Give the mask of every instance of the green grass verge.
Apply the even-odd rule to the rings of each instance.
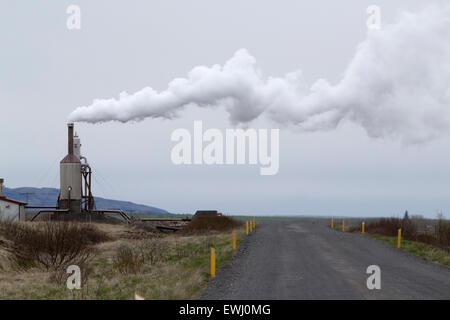
[[[423,243],[413,241],[403,240],[402,241],[401,249],[425,259],[432,262],[437,263],[450,268],[450,253],[443,250]],[[386,242],[396,247],[397,245],[397,237],[393,237],[375,234],[369,234],[365,233],[369,236],[378,240]]]

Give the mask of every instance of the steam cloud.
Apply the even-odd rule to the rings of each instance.
[[[395,137],[407,143],[425,142],[449,131],[450,125],[450,7],[430,7],[418,13],[402,13],[395,24],[383,25],[381,30],[368,31],[367,38],[361,43],[339,82],[334,85],[323,79],[319,79],[310,87],[305,83],[299,70],[280,77],[265,77],[256,65],[256,60],[244,49],[239,50],[223,66],[215,65],[211,67],[199,66],[191,70],[185,78],[178,78],[170,82],[167,89],[160,92],[148,87],[130,95],[124,92],[116,99],[94,100],[90,106],[79,107],[70,114],[70,120],[91,123],[111,121],[125,122],[147,118],[174,118],[186,106],[191,104],[203,107],[225,107],[233,124],[250,122],[265,113],[276,122],[295,125],[304,130],[332,130],[344,119],[352,121],[362,126],[371,137]]]

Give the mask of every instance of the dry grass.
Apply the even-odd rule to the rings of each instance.
[[[93,223],[96,229],[108,235],[108,241],[90,244],[97,254],[90,257],[89,264],[80,266],[83,279],[82,290],[68,290],[65,285],[68,274],[60,270],[59,274],[36,265],[25,268],[10,267],[5,271],[0,273],[0,299],[133,299],[135,292],[149,299],[190,299],[196,296],[207,284],[209,280],[209,253],[210,247],[215,247],[217,252],[216,264],[218,268],[226,262],[233,254],[232,245],[231,230],[222,233],[215,231],[209,234],[183,236],[179,235],[169,235],[163,236],[155,234],[150,231],[142,235],[143,228],[134,226],[97,224]],[[27,223],[18,225],[44,230],[43,222],[33,224]],[[10,251],[2,251],[0,242],[0,265],[4,259],[2,253],[9,255]],[[238,243],[244,237],[242,228],[238,232]],[[60,277],[56,282],[54,277]],[[92,240],[96,237],[88,236]]]
[[[144,259],[143,255],[142,255],[129,245],[123,243],[117,250],[114,257],[113,262],[113,266],[119,273],[124,274],[135,274],[139,272],[142,267],[144,263]]]
[[[14,259],[12,255],[6,248],[9,245],[5,239],[0,238],[0,272],[3,272],[12,270],[14,265]]]
[[[152,222],[147,222],[143,223],[136,223],[135,225],[117,224],[96,224],[96,227],[110,236],[113,240],[126,239],[133,239],[137,240],[144,239],[151,239],[157,237],[162,237],[161,232],[156,228]]]
[[[365,228],[367,232],[378,234],[381,234],[389,236],[396,236],[399,229],[402,229],[402,233],[404,237],[414,237],[417,233],[417,228],[413,221],[409,219],[389,218],[381,218],[366,224]],[[360,231],[360,226],[348,228],[350,232]]]
[[[85,265],[94,254],[93,245],[110,239],[107,235],[92,225],[75,222],[43,222],[34,224],[30,224],[9,222],[0,223],[0,235],[7,240],[3,246],[4,250],[8,251],[16,263],[18,267],[26,269],[33,267],[41,267],[47,270],[51,270],[55,271],[63,269],[72,264]]]
[[[194,219],[185,227],[178,233],[184,235],[197,235],[210,233],[216,231],[221,232],[225,232],[239,227],[244,224],[241,222],[225,216],[211,216],[209,217],[199,217]]]

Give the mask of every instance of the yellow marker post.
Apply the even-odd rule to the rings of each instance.
[[[233,250],[236,250],[236,235],[237,234],[233,233]]]
[[[215,249],[213,248],[211,248],[211,277],[215,278]]]
[[[249,231],[248,221],[246,221],[246,235],[248,235]]]
[[[345,220],[343,220],[342,223],[342,231],[345,232]]]
[[[253,232],[252,226],[252,222],[250,220],[250,232]]]
[[[254,230],[256,225],[255,224],[255,219],[253,217],[253,228]]]
[[[334,229],[334,218],[332,218],[331,221],[331,228]]]
[[[362,234],[366,233],[365,232],[365,222],[362,222]]]
[[[400,248],[401,246],[401,229],[398,229],[398,238],[397,247]]]

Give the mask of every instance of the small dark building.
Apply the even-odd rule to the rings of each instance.
[[[215,210],[198,210],[193,217],[193,219],[200,217],[208,217],[221,216],[222,214]]]

